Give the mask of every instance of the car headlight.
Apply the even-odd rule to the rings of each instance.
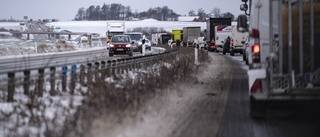
[[[109,47],[114,47],[113,43],[112,45],[111,43]]]
[[[131,44],[127,44],[126,47],[131,47]]]
[[[137,43],[140,45],[142,45],[142,42]]]

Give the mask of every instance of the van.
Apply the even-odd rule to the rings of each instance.
[[[243,54],[243,44],[245,43],[246,39],[249,34],[249,32],[245,32],[243,33],[238,31],[236,27],[233,27],[232,29],[231,36],[230,55],[233,56],[234,56],[235,53],[238,53]]]

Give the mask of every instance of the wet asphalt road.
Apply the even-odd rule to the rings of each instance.
[[[318,113],[307,112],[293,113],[285,113],[277,114],[278,112],[274,115],[271,115],[263,119],[252,118],[249,113],[249,108],[248,83],[247,70],[241,69],[240,70],[241,66],[244,62],[237,59],[243,56],[237,53],[234,57],[230,57],[227,53],[227,58],[235,64],[237,64],[233,66],[233,75],[231,91],[230,91],[226,109],[222,119],[218,136],[221,137],[320,137],[320,114]],[[221,53],[215,53],[221,55]]]

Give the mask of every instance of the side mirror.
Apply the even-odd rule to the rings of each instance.
[[[247,11],[248,9],[248,5],[247,4],[244,4],[240,5],[240,10],[243,11]]]
[[[240,32],[248,32],[248,31],[247,16],[245,15],[239,15],[239,16],[237,20],[237,30]]]

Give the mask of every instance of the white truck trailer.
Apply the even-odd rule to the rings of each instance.
[[[320,102],[320,22],[320,2],[312,0],[303,1],[301,0],[249,0],[249,7],[246,0],[241,0],[246,3],[240,6],[250,18],[250,27],[247,27],[247,15],[240,15],[238,18],[238,23],[237,27],[238,31],[250,33],[251,57],[253,64],[251,68],[248,72],[248,78],[251,115],[255,117],[263,117],[269,115],[272,109],[291,110],[301,110],[305,109],[312,110],[319,110]]]
[[[225,41],[224,41],[228,36],[231,37],[232,27],[233,26],[215,26],[215,32],[214,30],[215,36],[214,34],[215,38],[215,42],[216,50],[217,52],[222,51],[223,51],[223,46]]]

